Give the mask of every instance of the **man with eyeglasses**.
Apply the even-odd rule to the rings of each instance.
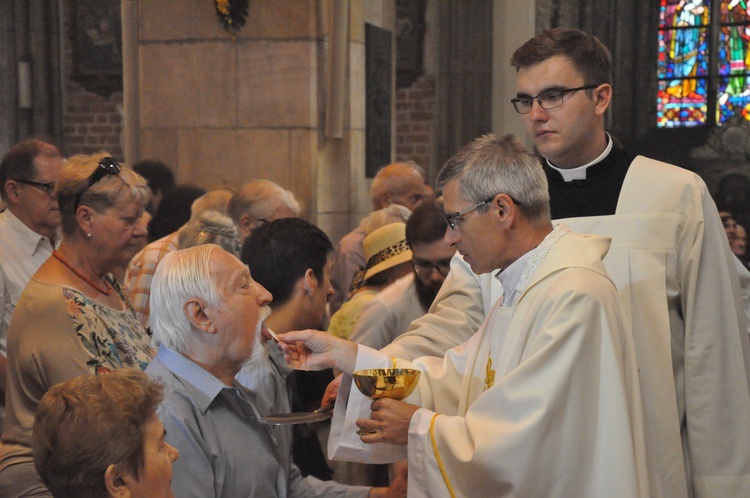
[[[169,253],[179,248],[179,238],[182,227],[174,232],[148,244],[132,258],[127,268],[123,284],[133,307],[136,317],[146,329],[150,326],[150,305],[149,301],[151,285],[154,273],[160,261]],[[191,203],[189,222],[197,221],[205,212],[214,211],[223,214],[227,213],[227,206],[233,194],[231,189],[224,187],[217,187],[207,192]]]
[[[748,335],[737,273],[718,213],[702,179],[689,171],[642,157],[635,157],[617,145],[604,128],[604,116],[612,97],[610,51],[597,39],[578,30],[553,29],[531,39],[517,50],[510,62],[517,70],[517,96],[512,101],[542,159],[549,186],[552,219],[562,220],[577,233],[594,233],[612,237],[613,243],[604,263],[630,313],[642,385],[651,496],[750,496],[750,395],[748,389]],[[458,257],[431,313],[419,320],[385,352],[406,357],[438,353],[462,342],[472,335],[500,292],[491,275],[473,275]]]
[[[575,30],[556,29],[534,38],[517,50],[510,61],[517,70],[517,96],[512,102],[524,122],[527,133],[542,156],[549,183],[553,219],[563,219],[573,230],[610,236],[614,246],[604,263],[631,312],[644,396],[648,456],[656,471],[651,472],[651,496],[750,496],[750,431],[748,381],[748,339],[737,274],[718,213],[703,181],[694,173],[642,157],[635,157],[616,145],[604,128],[604,116],[612,97],[610,52],[597,39]]]
[[[373,213],[393,205],[402,206],[411,212],[425,199],[429,197],[425,182],[425,174],[423,169],[413,161],[390,163],[379,170],[373,180],[370,191]],[[332,280],[334,293],[329,304],[330,314],[335,314],[349,297],[353,277],[358,269],[365,265],[363,249],[363,243],[367,231],[362,224],[341,238],[335,247]]]
[[[456,248],[477,274],[496,273],[506,293],[492,308],[476,335],[439,357],[400,358],[318,332],[304,331],[278,335],[291,367],[309,369],[333,367],[345,373],[346,382],[355,370],[392,367],[417,369],[422,373],[414,394],[404,401],[383,398],[373,402],[354,388],[344,389],[335,409],[331,437],[337,458],[364,458],[372,462],[408,457],[409,497],[490,497],[499,496],[544,497],[642,497],[647,495],[646,464],[638,373],[632,337],[625,309],[601,262],[612,242],[606,237],[574,234],[563,224],[552,226],[546,177],[537,159],[515,137],[486,135],[471,142],[445,164],[436,178],[444,198],[444,210],[453,225],[445,231],[445,242]],[[367,432],[354,440],[357,426]]]
[[[413,320],[417,319],[427,312],[450,270],[450,262],[456,250],[442,240],[447,226],[441,203],[433,200],[429,200],[421,203],[414,211],[406,223],[406,239],[413,252],[412,263],[415,271],[388,286],[367,304],[357,322],[351,336],[352,341],[377,349],[384,347],[406,331]]]
[[[60,214],[54,190],[56,181],[64,161],[56,147],[39,139],[27,139],[13,146],[5,154],[0,165],[0,195],[7,209],[0,214],[0,343],[0,424],[1,428],[4,398],[6,351],[6,336],[13,312],[23,289],[42,263],[51,256],[53,250],[59,243]]]

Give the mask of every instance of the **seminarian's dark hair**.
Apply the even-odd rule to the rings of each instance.
[[[535,65],[555,56],[564,56],[569,58],[584,79],[583,85],[612,83],[612,63],[610,51],[598,38],[576,29],[554,28],[532,38],[514,52],[511,59],[511,65],[517,70]]]
[[[265,287],[273,296],[272,307],[284,304],[291,298],[295,284],[304,276],[307,269],[311,269],[319,282],[323,280],[325,266],[329,256],[333,251],[333,246],[327,235],[316,226],[300,218],[282,218],[263,224],[252,231],[243,244],[241,260],[250,268],[253,279]]]

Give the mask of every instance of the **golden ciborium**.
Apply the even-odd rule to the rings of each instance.
[[[352,376],[357,387],[362,394],[374,400],[385,398],[389,398],[397,400],[402,400],[410,395],[417,386],[421,372],[415,369],[382,368],[380,369],[368,369],[355,371]],[[375,432],[358,429],[357,434],[361,435],[372,434]]]

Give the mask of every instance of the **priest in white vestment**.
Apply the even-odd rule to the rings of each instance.
[[[516,103],[530,139],[542,157],[549,184],[552,219],[564,222],[577,233],[591,233],[612,238],[611,248],[603,263],[617,287],[631,319],[640,373],[645,422],[651,497],[686,497],[704,498],[750,496],[750,393],[748,389],[748,329],[735,266],[715,204],[700,176],[681,168],[628,154],[604,130],[604,116],[612,97],[611,58],[608,50],[595,38],[577,30],[557,28],[536,36],[517,50],[512,62],[518,71]],[[475,275],[459,255],[451,263],[451,271],[428,314],[412,323],[410,330],[384,349],[388,354],[409,359],[425,355],[442,356],[446,351],[468,340],[475,333],[503,289],[491,274]],[[750,274],[743,268],[739,275],[745,295],[750,287]]]
[[[423,372],[417,390],[407,401],[350,399],[347,406],[347,379],[337,401],[332,438],[357,428],[344,422],[359,413],[356,426],[376,433],[362,436],[359,447],[350,446],[344,457],[364,461],[388,461],[403,457],[404,446],[409,465],[409,497],[479,497],[486,496],[557,497],[648,496],[648,489],[640,387],[630,326],[616,290],[601,262],[611,242],[605,237],[574,235],[565,225],[551,226],[546,178],[537,160],[515,138],[488,135],[472,142],[444,166],[438,177],[450,226],[444,240],[456,247],[477,274],[499,269],[505,294],[491,309],[477,334],[442,357],[424,357],[409,361],[310,330],[280,335],[290,365],[296,368],[338,368],[348,375],[357,369],[386,367],[417,368]]]

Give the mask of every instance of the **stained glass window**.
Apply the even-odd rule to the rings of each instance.
[[[676,127],[697,126],[715,122],[720,124],[732,115],[742,115],[750,121],[750,56],[747,48],[750,37],[750,0],[717,0],[716,5],[710,0],[660,0],[659,46],[657,75],[658,79],[657,114],[657,124],[661,127]]]
[[[721,24],[719,34],[718,59],[718,97],[717,122],[722,122],[730,116],[738,114],[743,115],[746,119],[750,119],[750,80],[748,70],[748,40],[750,40],[750,10],[746,0],[721,1]]]

